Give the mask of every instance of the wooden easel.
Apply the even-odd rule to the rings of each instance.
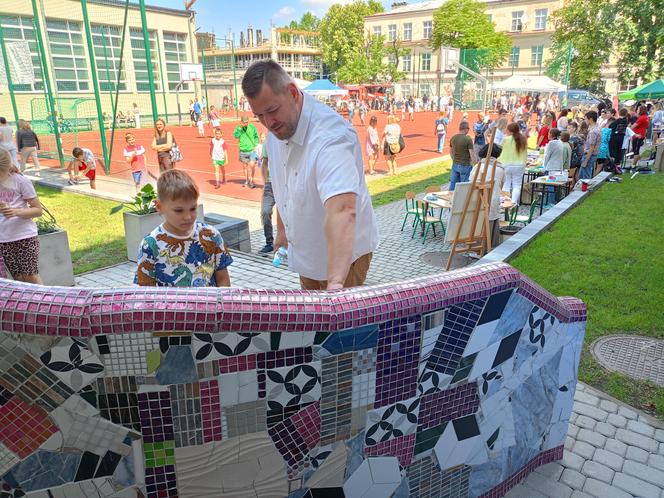
[[[494,183],[496,165],[496,161],[491,161],[491,155],[495,138],[496,128],[494,127],[490,135],[487,154],[483,168],[477,168],[471,182],[470,190],[465,200],[460,222],[450,250],[446,270],[450,269],[454,255],[469,252],[476,252],[481,257],[491,250],[491,234],[489,218],[490,206]],[[474,197],[475,203],[470,228],[466,233],[462,233],[471,202]],[[480,235],[475,235],[478,222],[482,223],[482,230]],[[492,169],[489,182],[486,179],[490,164]]]

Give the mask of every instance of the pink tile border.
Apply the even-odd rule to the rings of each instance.
[[[90,289],[36,286],[0,279],[0,322],[4,331],[40,335],[67,336],[87,336],[99,334],[158,331],[199,332],[232,331],[280,332],[299,331],[331,332],[428,312],[469,300],[481,298],[505,290],[514,288],[564,323],[586,320],[586,308],[582,302],[573,298],[556,298],[507,264],[498,263],[477,266],[402,282],[343,290],[331,293],[293,290],[270,290],[193,288],[189,289],[163,288]]]

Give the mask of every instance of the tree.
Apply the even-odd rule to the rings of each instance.
[[[354,2],[346,5],[336,4],[332,5],[320,23],[320,32],[323,56],[323,61],[330,72],[335,72],[347,65],[357,65],[355,58],[361,55],[365,51],[366,43],[364,31],[364,17],[373,14],[383,12],[383,6],[375,0],[355,0]]]
[[[661,75],[664,70],[664,18],[661,0],[643,0],[637,3],[625,2],[605,2],[601,0],[569,0],[565,6],[552,14],[555,30],[547,74],[553,77],[559,77],[564,74],[569,45],[573,46],[573,60],[571,66],[570,86],[590,88],[597,86],[603,87],[602,72],[610,61],[617,65],[619,80],[624,83],[637,79],[648,81]]]
[[[488,57],[482,57],[482,66],[496,67],[502,64],[509,54],[512,46],[511,39],[504,33],[496,32],[495,26],[485,13],[485,5],[476,0],[448,0],[433,14],[433,27],[431,43],[432,48],[451,47],[463,49],[485,49]]]
[[[292,20],[289,24],[283,27],[290,29],[315,32],[319,30],[321,19],[316,16],[310,12],[305,12],[299,21]]]

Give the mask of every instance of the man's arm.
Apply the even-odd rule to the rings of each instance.
[[[277,226],[277,231],[273,245],[275,252],[281,247],[288,247],[288,242],[287,238],[284,224],[279,212],[279,208],[276,208]]]
[[[353,193],[344,193],[329,198],[324,205],[325,209],[324,232],[326,237],[328,253],[327,274],[328,290],[343,288],[352,260],[355,235],[357,194]]]
[[[476,154],[473,146],[472,139],[470,141],[470,145],[468,149],[470,154],[472,164],[477,164],[479,160],[477,154]]]
[[[239,139],[242,133],[242,127],[238,125],[238,126],[235,127],[234,132],[233,134],[234,138]]]
[[[269,158],[265,156],[264,155],[263,160],[261,166],[261,172],[263,179],[264,183],[268,183],[268,164]]]

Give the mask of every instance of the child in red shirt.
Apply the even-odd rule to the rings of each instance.
[[[131,166],[133,180],[135,184],[135,188],[137,192],[139,191],[143,172],[145,171],[145,150],[143,146],[136,144],[135,136],[129,132],[125,134],[125,138],[127,145],[124,149],[123,154],[127,163]]]

